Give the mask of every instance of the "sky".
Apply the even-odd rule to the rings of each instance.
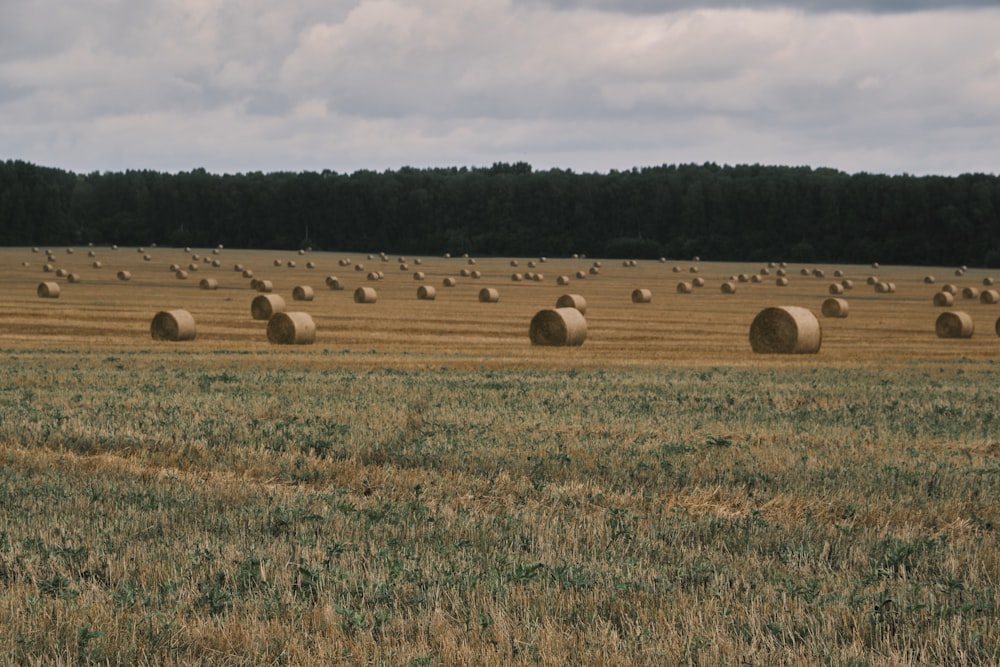
[[[861,0],[789,2],[742,0],[199,0],[0,0],[0,157],[83,173],[140,169],[174,172],[203,168],[214,173],[393,170],[403,167],[487,167],[498,162],[526,162],[536,168],[600,173],[667,164],[699,163],[810,166],[869,173],[950,175],[1000,172],[1000,0]]]

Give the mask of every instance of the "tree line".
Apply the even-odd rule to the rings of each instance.
[[[294,172],[214,174],[201,169],[177,173],[137,170],[83,174],[11,160],[0,163],[0,245],[152,244],[202,247],[295,248],[363,252],[382,251],[412,254],[468,253],[481,256],[561,256],[582,252],[594,257],[652,258],[658,257],[724,260],[872,263],[1000,267],[1000,176],[986,174],[935,176],[852,174],[825,168],[750,165],[680,164],[598,173],[532,169],[527,163],[499,163],[483,168],[405,168],[381,172]]]

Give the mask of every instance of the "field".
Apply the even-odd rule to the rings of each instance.
[[[597,276],[591,259],[489,259],[401,258],[342,253],[77,247],[54,249],[53,266],[80,275],[78,284],[42,271],[47,257],[28,248],[0,249],[4,315],[0,323],[0,628],[0,656],[10,664],[402,664],[827,664],[832,665],[997,664],[1000,659],[1000,422],[997,418],[1000,307],[957,297],[954,308],[974,317],[976,333],[968,339],[938,339],[932,297],[944,282],[983,289],[984,269],[788,265],[788,287],[775,285],[775,270],[724,295],[719,286],[732,275],[761,275],[761,264],[601,260]],[[799,305],[818,313],[837,269],[854,282],[848,318],[820,318],[824,339],[817,355],[760,355],[749,348],[749,323],[764,306]],[[310,312],[318,330],[314,345],[274,346],[249,311],[254,294],[236,263],[271,281],[290,309]],[[568,292],[586,297],[587,339],[581,347],[532,346],[527,333],[531,317]],[[153,341],[149,323],[158,310],[188,309],[198,325],[194,341]],[[59,298],[38,298],[35,289],[42,280],[59,282]],[[353,290],[374,286],[377,303],[355,304]],[[876,294],[867,277],[895,283],[895,293]],[[296,285],[313,286],[314,301],[292,301]],[[675,285],[698,276],[706,285],[681,295]],[[171,263],[199,266],[181,281],[168,268]],[[543,272],[542,281],[511,281],[512,272]],[[433,302],[415,299],[421,283],[437,288]],[[478,302],[483,287],[499,289],[498,303]],[[651,303],[631,303],[636,288],[652,291]],[[326,289],[333,274],[347,289]],[[211,276],[218,289],[198,289]]]

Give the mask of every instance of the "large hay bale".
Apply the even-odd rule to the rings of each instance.
[[[470,274],[471,278],[475,279],[479,279],[483,276],[482,275],[481,271],[477,270],[473,270]]]
[[[117,278],[122,281],[126,281],[130,280],[132,276],[130,272],[126,270],[122,270],[117,273]]]
[[[436,297],[436,290],[433,286],[427,285],[421,285],[417,291],[417,298],[420,300],[434,300]]]
[[[375,289],[371,287],[358,287],[354,293],[354,301],[359,304],[364,303],[364,304],[375,303],[377,300],[377,293]]]
[[[293,287],[292,295],[294,301],[312,301],[314,297],[314,291],[312,287],[307,285],[302,285]]]
[[[80,274],[71,272],[67,274],[66,278],[69,283],[79,283],[81,280]]]
[[[298,345],[311,344],[315,341],[316,333],[315,323],[310,315],[304,312],[279,312],[269,319],[267,325],[267,339],[273,344],[293,344]]]
[[[60,295],[60,285],[56,282],[45,281],[38,284],[36,291],[38,297],[45,298],[58,298]]]
[[[556,284],[562,286],[568,285],[570,282],[569,276],[565,275],[559,275],[556,280]]]
[[[539,311],[531,320],[529,331],[531,343],[535,345],[554,346],[575,346],[582,345],[586,337],[587,328],[585,316],[575,308],[566,307]]]
[[[692,293],[693,287],[692,283],[683,281],[676,284],[676,293],[687,294]]]
[[[150,330],[153,340],[174,341],[186,341],[193,340],[196,335],[195,322],[193,317],[188,311],[181,309],[165,311],[157,312],[151,321]]]
[[[776,278],[776,286],[783,287],[788,286],[789,282],[788,278],[784,276],[779,276],[781,277]]]
[[[211,278],[203,278],[199,283],[199,288],[203,290],[217,290],[219,285],[217,279]]]
[[[967,287],[962,290],[962,295],[964,299],[978,299],[980,294],[979,289],[974,287]]]
[[[730,281],[726,281],[721,284],[720,289],[721,293],[726,294],[735,294],[737,290],[737,283]]]
[[[937,319],[935,325],[935,329],[936,333],[939,338],[971,338],[974,332],[974,323],[970,315],[961,311],[949,311],[940,314]]]
[[[994,285],[995,280],[991,277],[984,277],[982,283],[983,285],[988,287]]]
[[[176,272],[175,270],[175,276],[177,279],[184,280],[188,278],[188,272],[184,270],[180,269],[179,268]]]
[[[767,307],[756,316],[751,325],[749,338],[753,351],[757,353],[800,354],[810,354],[819,352],[822,340],[822,331],[819,321],[812,312],[805,308],[794,306]]]
[[[846,290],[852,290],[854,286],[853,280],[844,278],[841,282],[841,286]]]
[[[848,301],[843,298],[828,298],[822,303],[821,311],[824,317],[839,318],[847,318],[849,309]]]
[[[254,272],[250,269],[244,269],[241,274],[244,279],[254,278]]]
[[[601,269],[597,266],[593,266],[588,269],[588,274],[593,275],[599,275]]]
[[[828,287],[829,294],[834,295],[839,295],[844,293],[844,286],[839,283],[833,283]]]
[[[933,300],[933,304],[938,307],[951,307],[954,303],[954,296],[951,292],[941,291],[934,295]]]
[[[631,297],[632,303],[650,303],[652,298],[651,290],[644,288],[639,288],[632,291]]]
[[[251,315],[254,320],[268,320],[276,314],[284,311],[286,306],[284,299],[280,295],[272,294],[260,294],[253,299],[251,303]]]
[[[344,287],[340,280],[335,276],[326,276],[325,282],[329,289],[334,290],[343,290]]]
[[[994,305],[1000,303],[1000,291],[992,289],[984,289],[980,295],[980,302],[989,305]]]
[[[587,305],[586,300],[582,295],[576,294],[564,294],[559,297],[555,303],[556,308],[574,308],[584,315],[586,314]]]
[[[496,288],[484,288],[479,291],[478,298],[479,302],[486,303],[494,303],[498,302],[500,297],[499,292]]]
[[[584,279],[587,277],[587,273],[584,271],[580,270],[575,273],[576,278],[579,279]]]
[[[443,280],[443,285],[446,287],[454,287],[457,283],[457,281],[452,277],[445,277]]]
[[[263,293],[269,293],[273,291],[273,283],[269,280],[260,279],[256,279],[256,286],[253,288],[257,291]]]

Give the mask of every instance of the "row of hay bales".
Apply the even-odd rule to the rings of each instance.
[[[315,341],[316,327],[311,315],[305,312],[286,312],[282,311],[273,313],[267,320],[266,334],[268,341],[274,344],[311,344]],[[150,328],[151,336],[155,341],[190,341],[196,339],[196,327],[194,318],[186,309],[175,309],[156,313],[151,322]]]

